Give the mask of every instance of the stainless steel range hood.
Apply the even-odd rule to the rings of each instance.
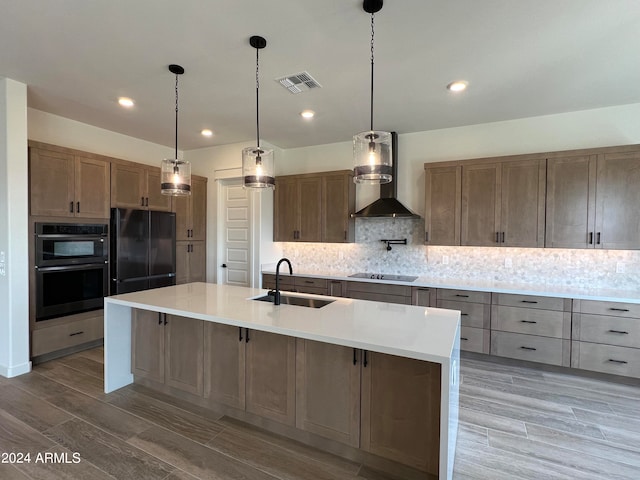
[[[398,145],[396,132],[391,132],[392,138],[392,181],[386,184],[380,184],[380,198],[357,212],[350,216],[360,218],[387,217],[394,218],[420,218],[420,216],[412,212],[397,200],[398,158],[397,150]]]

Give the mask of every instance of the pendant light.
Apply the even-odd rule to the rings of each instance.
[[[275,188],[273,154],[273,150],[260,147],[259,118],[259,51],[266,47],[267,41],[262,37],[253,35],[250,39],[250,45],[256,49],[256,146],[243,149],[242,154],[243,186],[247,188]]]
[[[191,194],[191,166],[189,162],[178,159],[178,77],[184,73],[184,68],[179,65],[172,64],[167,67],[171,73],[175,74],[176,78],[175,85],[175,154],[173,159],[166,159],[162,161],[161,170],[161,193],[165,195],[182,196]]]
[[[354,183],[380,184],[389,183],[392,179],[391,133],[383,131],[375,131],[373,125],[373,102],[374,80],[374,14],[382,9],[383,0],[363,0],[363,10],[371,14],[371,73],[370,96],[370,130],[358,134],[353,137],[354,169]]]

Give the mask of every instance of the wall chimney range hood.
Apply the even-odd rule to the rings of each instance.
[[[397,150],[398,146],[398,137],[396,132],[391,132],[392,139],[391,143],[392,153],[392,181],[388,183],[380,185],[380,198],[357,212],[351,215],[351,217],[360,218],[387,217],[392,218],[420,218],[420,216],[412,212],[397,200],[398,158]]]

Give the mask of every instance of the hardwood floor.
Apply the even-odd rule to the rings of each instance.
[[[31,452],[32,463],[14,464],[0,463],[0,478],[9,480],[88,479],[142,479],[191,480],[195,479],[318,480],[351,479],[386,480],[390,478],[365,467],[157,393],[136,384],[107,395],[102,392],[103,350],[98,348],[39,365],[29,374],[11,379],[0,378],[0,452]],[[637,480],[640,476],[640,388],[565,374],[494,363],[475,358],[463,358],[461,367],[460,422],[454,476],[455,480],[541,480],[612,479]],[[46,452],[67,456],[69,463],[35,463],[35,455]],[[72,453],[79,453],[81,462],[72,464]]]

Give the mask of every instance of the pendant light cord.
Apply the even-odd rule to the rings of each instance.
[[[374,87],[374,13],[371,13],[371,74],[370,109],[370,119],[371,131],[373,131],[373,109]]]
[[[178,79],[179,75],[177,74],[176,73],[175,94],[175,159],[177,162],[178,158]]]
[[[258,158],[260,157],[260,145],[259,141],[260,137],[259,130],[259,48],[256,48],[256,127]]]

